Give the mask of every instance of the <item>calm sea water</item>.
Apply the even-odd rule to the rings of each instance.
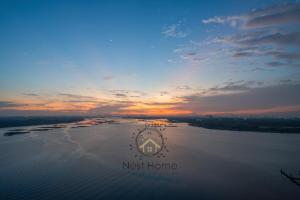
[[[211,130],[180,124],[176,127],[168,127],[163,134],[168,138],[165,142],[169,151],[165,158],[145,158],[141,161],[136,157],[136,152],[130,149],[132,132],[144,127],[143,123],[133,119],[129,120],[120,119],[120,124],[101,124],[88,127],[72,128],[71,124],[63,128],[11,136],[2,136],[7,129],[0,129],[0,199],[125,199],[264,199],[294,199],[300,196],[300,187],[295,184],[280,174],[280,168],[299,176],[300,164],[300,135],[291,134],[258,133]],[[177,169],[128,169],[123,167],[123,162],[133,162],[176,163]]]

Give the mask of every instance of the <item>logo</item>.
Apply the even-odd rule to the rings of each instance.
[[[148,157],[152,157],[156,156],[158,158],[166,157],[166,155],[169,151],[168,150],[165,142],[167,139],[164,135],[164,133],[163,133],[166,129],[167,125],[165,121],[159,121],[155,120],[157,121],[151,121],[146,123],[144,128],[140,130],[139,128],[136,132],[133,132],[132,137],[132,144],[130,144],[130,150],[134,150],[135,152],[139,154],[138,156],[136,153],[135,157],[141,157],[139,158]]]
[[[131,143],[129,146],[131,151],[134,152],[134,159],[123,161],[122,165],[123,169],[130,170],[163,170],[167,171],[169,170],[173,173],[178,167],[177,162],[170,162],[165,160],[166,156],[169,151],[166,145],[167,139],[165,135],[165,131],[167,127],[175,127],[166,120],[141,120],[144,125],[143,129],[138,129],[132,133],[131,139]],[[164,159],[163,162],[159,160]]]
[[[155,127],[152,127],[146,126],[143,130],[139,131],[136,137],[135,138],[135,144],[138,151],[145,156],[154,156],[162,152],[163,148],[165,148],[164,138],[162,133]]]

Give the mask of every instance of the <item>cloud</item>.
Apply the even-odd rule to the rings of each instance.
[[[28,96],[36,97],[41,95],[38,94],[32,93],[23,93],[23,95]]]
[[[295,60],[296,60],[296,61],[300,59],[300,51],[295,52],[291,52],[275,51],[270,51],[265,53],[267,54],[265,55],[270,55],[276,58],[285,60],[291,62]]]
[[[92,107],[94,107],[100,103],[107,103],[107,100],[104,100],[96,97],[90,96],[80,95],[76,94],[64,93],[59,93],[58,96],[64,97],[61,99],[57,99],[54,103],[56,102],[65,106],[62,107],[66,107],[74,109],[88,110]],[[62,108],[65,109],[67,108]]]
[[[87,114],[80,111],[74,111],[74,110],[69,112],[63,111],[58,111],[40,110],[24,110],[6,109],[0,109],[0,116],[8,117],[9,116],[77,116],[82,115],[86,116]]]
[[[189,34],[188,32],[184,31],[181,30],[181,23],[177,23],[177,24],[170,25],[166,27],[164,27],[161,33],[167,37],[180,38],[184,38],[188,36]]]
[[[102,79],[105,80],[110,80],[115,79],[115,77],[111,75],[105,75],[107,76],[103,76]]]
[[[283,84],[290,84],[294,82],[292,79],[285,79],[278,81]]]
[[[65,100],[62,102],[76,103],[98,103],[101,101],[95,100]]]
[[[264,36],[263,32],[251,32],[249,33],[229,38],[228,41],[229,41],[236,44],[249,46],[262,45],[268,44],[275,45],[287,45],[296,46],[300,45],[300,32],[283,33],[279,32],[274,33],[270,34],[265,34]]]
[[[268,62],[264,63],[268,66],[274,67],[278,67],[289,66],[292,67],[300,67],[300,64],[299,63],[287,62],[282,62],[274,61],[272,62]]]
[[[253,68],[249,71],[253,72],[262,71],[266,71],[266,69],[260,67],[257,67]]]
[[[263,86],[264,82],[258,81],[252,81],[254,80],[247,81],[243,80],[239,80],[237,81],[229,81],[222,84],[224,85],[220,86],[216,86],[205,90],[205,94],[209,94],[207,95],[214,94],[214,95],[219,93],[217,92],[244,92],[256,87],[260,87]]]
[[[206,24],[215,23],[220,24],[224,24],[226,20],[224,17],[215,16],[215,17],[202,20],[202,23]]]
[[[300,24],[300,3],[286,3],[284,4],[274,5],[259,9],[256,9],[244,14],[236,16],[215,16],[206,20],[202,20],[203,24],[207,24],[214,23],[228,25],[238,28],[237,34],[215,38],[210,40],[209,44],[217,45],[218,44],[222,46],[229,55],[236,59],[254,58],[256,56],[260,56],[260,60],[265,59],[262,63],[266,66],[280,67],[281,66],[289,66],[296,67],[300,66],[300,31],[298,24]],[[269,61],[271,57],[273,60]]]
[[[117,93],[113,94],[113,95],[119,98],[123,98],[127,97],[127,95],[122,93]]]
[[[252,52],[237,52],[233,54],[233,57],[246,57],[252,56],[256,55]]]
[[[273,113],[277,112],[286,114],[300,111],[300,83],[295,79],[282,79],[275,85],[267,86],[264,82],[249,80],[245,80],[229,81],[225,82],[219,86],[212,87],[200,93],[195,93],[196,90],[187,85],[176,86],[177,90],[186,90],[189,95],[184,95],[180,97],[172,98],[172,101],[156,101],[152,99],[136,101],[124,100],[122,98],[131,94],[123,93],[115,93],[120,99],[103,102],[97,101],[90,101],[83,99],[69,99],[58,101],[49,102],[44,104],[21,104],[10,101],[0,101],[0,115],[26,114],[31,115],[38,113],[47,115],[46,113],[54,115],[60,113],[60,114],[101,115],[175,115],[212,114],[219,115],[217,114],[228,115],[232,114],[247,115]],[[65,96],[77,97],[82,95],[69,94],[61,93]],[[163,90],[162,94],[167,94]]]
[[[252,32],[225,38],[224,37],[223,42],[233,46],[229,47],[233,57],[236,58],[240,58],[258,56],[267,58],[270,57],[275,60],[266,62],[266,66],[299,66],[300,56],[300,32],[284,33],[277,32],[277,33],[263,35],[263,32]]]
[[[195,52],[191,52],[183,54],[179,57],[181,57],[181,59],[190,61],[191,62],[196,62],[203,61],[207,59],[203,54]]]
[[[244,111],[244,115],[248,113],[255,110],[257,112],[265,110],[271,111],[276,108],[277,110],[280,108],[292,107],[300,109],[300,84],[282,84],[278,85],[264,87],[259,87],[251,88],[246,91],[239,93],[224,94],[218,95],[204,96],[197,94],[181,97],[184,99],[185,103],[178,104],[176,108],[191,110],[197,114],[214,113],[227,113],[227,114],[236,112],[240,114]],[[280,111],[284,113],[284,108]],[[294,110],[289,110],[290,113]]]
[[[227,36],[214,41],[218,43],[222,43],[226,48],[228,53],[234,58],[240,59],[258,56],[265,59],[272,58],[272,61],[265,62],[267,66],[299,66],[300,58],[300,32],[294,31],[295,32],[290,32],[286,30],[261,30],[251,31],[245,30],[245,31],[236,35],[231,36]]]
[[[206,19],[203,19],[202,22],[204,24],[228,24],[233,27],[236,27],[243,22],[245,17],[243,16],[229,16],[225,17],[221,16],[214,16],[214,17]]]
[[[130,105],[128,104],[116,104],[112,105],[100,105],[95,108],[94,108],[90,110],[89,109],[89,113],[93,115],[111,115],[116,112],[118,112],[122,110],[122,108],[125,108]]]
[[[97,98],[90,96],[80,95],[76,94],[64,93],[60,93],[57,95],[64,97],[72,99],[76,99],[87,100],[98,100]]]
[[[24,106],[28,105],[26,104],[22,104],[9,101],[0,101],[0,109],[6,108],[10,108]]]
[[[261,9],[255,10],[251,12],[247,15],[248,19],[246,23],[245,24],[246,27],[251,28],[264,27],[269,26],[286,24],[295,23],[300,23],[300,4],[298,3],[288,3],[290,4],[285,4],[268,7]]]
[[[272,26],[284,25],[294,23],[300,23],[300,3],[289,3],[287,4],[275,5],[259,9],[253,10],[243,15],[231,16],[223,17],[225,16],[215,16],[211,18],[201,20],[203,24],[227,24],[233,27],[246,28],[251,29],[267,27]]]
[[[192,90],[192,88],[190,86],[186,85],[179,85],[181,86],[176,86],[176,88],[174,89],[179,90]]]
[[[227,24],[233,27],[236,27],[243,23],[243,22],[245,19],[245,17],[243,16],[229,16],[225,17],[221,16],[214,16],[214,17],[206,19],[203,19],[202,22],[204,24]]]
[[[120,97],[126,97],[130,96],[135,98],[144,96],[148,95],[145,92],[136,90],[125,90],[116,89],[112,90],[108,90],[108,92],[110,92],[113,96]]]
[[[169,92],[165,91],[161,91],[160,94],[160,96],[165,96],[169,94]]]
[[[286,63],[275,61],[271,61],[273,62],[266,62],[266,65],[273,67],[283,66],[288,65]]]

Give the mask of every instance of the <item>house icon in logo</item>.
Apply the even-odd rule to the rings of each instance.
[[[139,148],[141,151],[142,152],[146,154],[153,154],[151,155],[158,153],[156,152],[160,151],[161,147],[160,145],[156,143],[153,139],[149,138],[146,141],[140,145]]]

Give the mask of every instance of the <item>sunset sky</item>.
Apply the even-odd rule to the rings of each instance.
[[[186,115],[300,116],[300,1],[265,1],[261,0],[245,1],[125,1],[0,1],[0,116],[27,115]]]

